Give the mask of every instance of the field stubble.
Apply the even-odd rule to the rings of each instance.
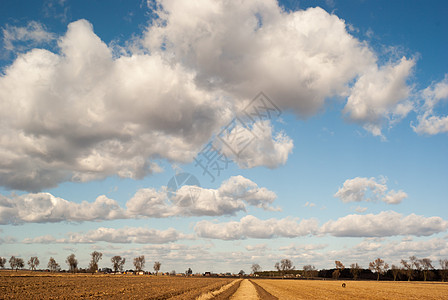
[[[412,299],[448,299],[448,284],[437,282],[410,282],[370,281],[352,281],[314,280],[278,280],[260,279],[254,281],[272,295],[280,299],[389,299],[393,300]],[[342,283],[346,283],[346,287],[342,288]]]

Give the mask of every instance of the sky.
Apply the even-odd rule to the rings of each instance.
[[[298,270],[309,264],[319,269],[334,267],[334,261],[366,267],[379,256],[391,265],[413,256],[430,258],[438,268],[438,260],[448,258],[448,102],[448,26],[446,1],[287,1],[261,0],[234,1],[212,0],[182,1],[169,0],[151,1],[22,1],[3,0],[0,6],[0,257],[39,257],[43,269],[51,256],[66,270],[65,258],[74,252],[81,267],[87,267],[92,250],[104,253],[99,267],[111,267],[110,257],[117,255],[126,257],[126,269],[133,268],[132,259],[143,254],[150,272],[154,261],[161,261],[161,271],[228,272],[249,271],[255,262],[264,270],[273,270],[276,262],[288,257]]]

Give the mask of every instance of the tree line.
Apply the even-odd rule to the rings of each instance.
[[[86,270],[89,272],[94,273],[98,271],[99,267],[99,262],[102,258],[102,252],[94,251],[90,254],[91,258],[89,264]],[[111,259],[111,265],[114,272],[122,272],[126,261],[126,259],[119,256],[113,256]],[[75,254],[70,254],[65,261],[69,268],[69,272],[75,273],[79,271],[78,266],[78,261]],[[12,270],[23,269],[25,266],[24,259],[12,256],[9,260],[9,264]],[[143,255],[134,258],[133,263],[135,271],[139,272],[143,270],[145,266],[145,256]],[[53,257],[50,257],[47,267],[50,272],[57,272],[61,270],[60,266]],[[36,270],[40,263],[38,257],[34,256],[29,259],[28,263],[30,270]],[[153,264],[153,268],[157,276],[162,264],[158,261],[157,261]],[[0,257],[0,268],[4,269],[7,263],[6,258]],[[187,272],[192,273],[191,268]]]
[[[357,281],[361,274],[363,279],[373,279],[372,274],[376,280],[380,280],[380,276],[396,281],[398,279],[405,279],[409,281],[413,280],[425,280],[440,279],[444,282],[448,280],[448,259],[439,259],[440,269],[436,269],[431,259],[427,258],[418,259],[416,256],[410,256],[408,260],[402,259],[399,266],[392,264],[391,266],[382,259],[378,258],[370,262],[367,269],[362,268],[358,263],[352,263],[348,269],[341,261],[335,261],[335,268],[328,270],[324,269],[318,270],[312,265],[304,265],[302,270],[296,270],[291,260],[287,259],[283,259],[279,262],[275,263],[274,267],[277,271],[261,271],[260,264],[253,264],[251,268],[253,274],[260,276],[273,276],[313,278],[315,277],[332,278],[337,280],[341,277],[346,278],[352,278]]]
[[[323,269],[318,271],[313,265],[304,265],[302,270],[297,270],[290,259],[284,259],[274,264],[275,272],[267,271],[262,272],[260,264],[252,264],[252,274],[264,276],[298,276],[306,278],[320,277],[338,279],[341,277],[357,280],[360,276],[366,279],[372,279],[372,273],[376,276],[375,280],[380,280],[380,275],[394,280],[401,279],[405,279],[409,281],[423,279],[424,281],[439,278],[443,281],[448,281],[448,259],[439,259],[440,269],[435,268],[431,259],[427,258],[418,259],[416,256],[411,256],[408,260],[402,259],[399,266],[392,264],[391,266],[382,259],[378,258],[370,262],[367,269],[362,268],[358,263],[352,263],[347,269],[341,261],[335,261],[335,268],[330,270]],[[90,255],[91,257],[87,271],[93,273],[97,272],[99,262],[102,258],[102,252],[93,251]],[[120,256],[114,256],[110,259],[113,272],[122,272],[127,259]],[[69,271],[73,273],[78,272],[78,261],[74,253],[66,257],[66,263],[69,267]],[[24,260],[15,256],[11,256],[9,263],[12,270],[16,270],[24,268],[25,264]],[[137,272],[144,270],[145,264],[145,255],[134,257],[133,264]],[[61,270],[60,264],[51,256],[46,267],[52,272],[57,272]],[[38,257],[34,256],[27,261],[30,270],[36,270],[40,263]],[[157,276],[161,267],[161,263],[157,260],[152,266]],[[5,268],[7,262],[6,258],[0,257],[0,268]],[[187,276],[193,274],[190,267],[186,272]],[[244,272],[242,269],[239,274],[244,276]]]

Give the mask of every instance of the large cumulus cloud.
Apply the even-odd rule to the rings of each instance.
[[[140,178],[160,169],[153,161],[154,157],[188,163],[199,149],[229,116],[225,101],[219,101],[217,94],[211,95],[198,89],[192,81],[192,74],[177,64],[169,65],[158,55],[140,55],[124,56],[114,59],[110,49],[93,32],[92,25],[83,19],[69,25],[67,33],[59,41],[60,55],[41,49],[35,49],[19,56],[0,79],[0,136],[1,142],[0,183],[11,188],[36,191],[44,187],[51,187],[64,180],[83,181],[102,178],[116,174],[121,177]]]
[[[58,38],[58,53],[42,49],[34,49],[19,55],[0,77],[0,185],[15,189],[35,191],[54,186],[63,181],[89,181],[113,175],[131,178],[140,178],[162,169],[155,163],[157,159],[183,163],[191,162],[203,145],[238,113],[260,90],[269,95],[282,110],[290,110],[300,117],[309,117],[322,110],[327,99],[336,97],[349,99],[344,113],[376,135],[381,134],[381,127],[407,115],[411,105],[406,99],[410,92],[406,82],[414,63],[409,58],[379,66],[376,55],[367,44],[350,35],[343,20],[319,8],[287,12],[281,9],[275,0],[253,1],[184,1],[164,0],[157,3],[156,17],[136,42],[139,47],[130,47],[118,55],[96,35],[89,21],[81,20],[69,24],[66,34]],[[237,162],[240,167],[266,166],[273,168],[285,163],[294,143],[283,133],[275,133],[269,122],[262,136]],[[385,92],[372,97],[376,90]]]

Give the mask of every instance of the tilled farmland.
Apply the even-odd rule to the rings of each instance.
[[[21,272],[1,271],[0,276],[0,299],[148,299],[191,299],[206,300],[210,299],[221,300],[225,299],[240,300],[260,299],[264,300],[283,299],[448,299],[448,283],[434,282],[394,282],[326,280],[251,279],[204,277],[187,277],[136,275],[102,275],[80,274],[56,274],[33,272]]]
[[[218,289],[235,280],[231,278],[181,277],[137,275],[109,275],[73,274],[56,275],[50,274],[46,275],[14,274],[16,272],[1,272],[0,291],[0,299],[57,299],[92,298],[115,299],[119,298],[128,299],[194,299],[202,294]]]

